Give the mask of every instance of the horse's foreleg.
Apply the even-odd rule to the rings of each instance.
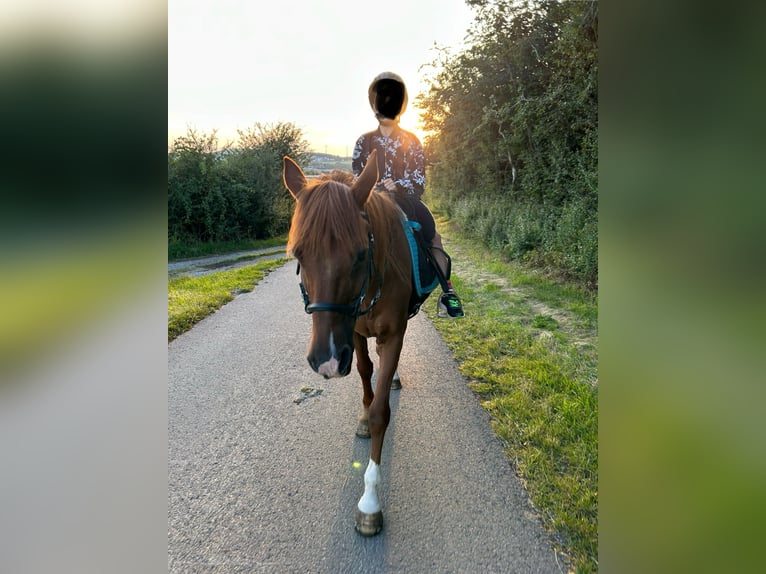
[[[380,468],[383,440],[390,418],[389,394],[394,373],[396,369],[402,345],[403,337],[399,336],[378,345],[378,354],[380,358],[380,365],[375,395],[368,409],[368,419],[371,438],[370,460],[364,476],[365,491],[357,506],[356,519],[356,528],[362,535],[369,536],[375,535],[382,529],[383,519],[378,493],[378,487],[380,480]]]
[[[371,381],[373,372],[373,362],[370,360],[366,338],[355,332],[354,335],[354,344],[357,361],[357,369],[360,375],[363,387],[363,412],[359,419],[356,435],[363,438],[370,438],[370,433],[368,421],[369,419],[369,409],[374,397]]]

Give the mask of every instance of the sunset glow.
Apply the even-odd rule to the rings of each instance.
[[[437,59],[436,46],[457,52],[474,16],[462,0],[425,0],[417,3],[393,0],[386,5],[386,12],[392,15],[389,21],[381,20],[379,8],[347,0],[323,4],[302,0],[292,3],[289,15],[279,6],[260,3],[236,3],[201,0],[193,5],[179,0],[168,0],[168,143],[191,128],[207,133],[216,130],[220,143],[235,142],[238,129],[245,129],[259,123],[291,122],[302,130],[313,151],[349,156],[358,137],[378,125],[366,98],[370,80],[382,71],[393,71],[402,76],[407,84],[410,103],[399,124],[422,139],[424,134],[419,125],[419,111],[413,102],[423,87],[424,66]],[[432,16],[439,12],[438,23]]]

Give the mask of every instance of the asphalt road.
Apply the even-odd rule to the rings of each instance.
[[[305,357],[311,320],[303,311],[293,262],[268,275],[252,292],[241,295],[168,345],[168,566],[170,572],[239,573],[421,573],[552,573],[565,571],[489,425],[489,418],[472,394],[443,341],[423,313],[410,320],[399,367],[403,389],[392,393],[392,419],[384,444],[380,493],[384,516],[384,531],[374,538],[363,538],[354,531],[354,508],[363,491],[363,475],[369,456],[368,440],[354,436],[361,405],[361,383],[354,367],[348,378],[325,380],[311,371]],[[304,400],[306,387],[322,390]]]

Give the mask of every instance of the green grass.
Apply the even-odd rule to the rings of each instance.
[[[594,572],[598,571],[598,447],[597,306],[595,294],[571,285],[562,284],[512,262],[505,261],[479,245],[451,235],[444,220],[439,226],[453,260],[453,282],[464,304],[466,318],[453,321],[435,318],[435,305],[429,301],[423,308],[454,354],[472,389],[491,416],[494,430],[504,443],[506,451],[545,525],[562,551],[569,556],[576,572]]]
[[[502,278],[515,287],[533,291],[535,299],[545,304],[573,313],[581,326],[588,329],[595,329],[598,313],[597,293],[574,283],[568,283],[557,280],[555,275],[546,273],[542,270],[511,262],[505,257],[489,250],[485,245],[462,237],[454,231],[444,231],[448,224],[445,219],[436,217],[437,223],[442,234],[449,238],[451,254],[455,260],[453,251],[460,252],[460,258],[472,261],[484,271]]]
[[[253,250],[285,245],[287,241],[287,236],[280,236],[280,237],[258,240],[243,240],[224,242],[190,242],[168,241],[168,260],[173,261],[182,259],[230,253],[238,251]]]
[[[215,311],[234,298],[236,293],[251,291],[258,282],[271,271],[285,263],[286,259],[282,258],[232,270],[213,273],[196,277],[181,277],[168,279],[168,341],[172,340]]]

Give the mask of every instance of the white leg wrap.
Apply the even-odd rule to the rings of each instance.
[[[367,514],[372,514],[380,511],[380,505],[377,493],[377,488],[379,481],[379,465],[370,459],[368,466],[364,475],[365,490],[363,495],[358,504],[359,510]]]

